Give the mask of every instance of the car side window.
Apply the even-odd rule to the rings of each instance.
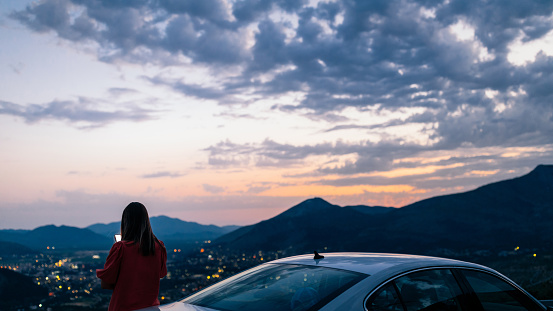
[[[382,287],[374,294],[371,297],[366,304],[366,309],[369,311],[404,311],[403,306],[399,298],[394,282],[390,282]]]
[[[460,300],[462,292],[450,270],[446,269],[435,269],[411,273],[391,281],[368,298],[366,305],[366,309],[370,311],[394,311],[398,310],[405,311],[461,311]]]
[[[476,294],[485,311],[544,311],[541,307],[525,294],[507,282],[499,278],[484,272],[469,270],[462,270],[462,272],[468,282]]]
[[[396,284],[400,293],[401,298],[407,311],[417,311],[421,310],[428,311],[436,310],[445,311],[461,311],[459,300],[462,292],[450,270],[446,269],[433,269],[409,274],[396,280]]]

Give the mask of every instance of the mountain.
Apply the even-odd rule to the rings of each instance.
[[[97,234],[87,229],[65,226],[46,225],[32,230],[0,230],[0,241],[16,243],[35,250],[43,250],[53,246],[57,249],[110,249],[113,239]]]
[[[391,207],[377,206],[371,206],[357,205],[355,206],[346,206],[364,214],[373,215],[377,215],[384,214],[390,212],[396,208]]]
[[[114,222],[107,224],[96,224],[83,228],[50,225],[39,227],[33,230],[0,230],[0,255],[7,256],[33,252],[37,250],[43,250],[50,246],[58,250],[63,249],[109,250],[113,242],[113,235],[120,232],[120,222]],[[203,225],[193,222],[188,222],[165,216],[150,217],[153,232],[165,243],[168,248],[176,248],[189,249],[193,247],[196,241],[212,240],[240,227],[230,226],[220,227],[213,225]]]
[[[216,240],[215,243],[225,245],[233,249],[254,250],[280,250],[289,249],[301,251],[314,250],[321,250],[327,247],[339,250],[337,246],[346,241],[351,241],[374,215],[384,216],[392,212],[393,208],[388,208],[387,212],[367,213],[372,208],[359,206],[349,207],[341,207],[330,203],[320,198],[314,198],[305,201],[270,219],[254,225],[243,227]]]
[[[30,254],[36,254],[37,252],[23,245],[16,243],[5,241],[0,241],[0,258],[3,257],[7,257],[15,255],[18,256]]]
[[[108,237],[112,237],[116,234],[120,234],[120,222],[114,222],[106,224],[100,223],[94,224],[87,227],[84,228],[87,229],[98,234]]]
[[[239,228],[238,226],[228,226],[220,227],[213,225],[204,225],[194,222],[189,222],[178,219],[165,216],[155,216],[150,218],[150,222],[154,233],[157,237],[164,241],[168,240],[175,241],[187,241],[210,240],[218,237]],[[110,237],[120,232],[120,221],[106,224],[94,224],[85,228],[99,234]]]
[[[506,250],[519,246],[527,249],[536,248],[553,249],[553,232],[549,229],[553,223],[553,165],[539,165],[531,172],[521,177],[489,184],[467,192],[436,197],[420,201],[401,208],[376,208],[373,213],[364,212],[372,209],[364,206],[342,207],[331,204],[319,198],[307,200],[272,218],[253,225],[241,228],[217,239],[216,243],[232,249],[251,250],[290,250],[294,253],[309,252],[316,250],[345,251],[401,252],[423,254],[437,254],[449,251],[460,252],[467,250]]]
[[[396,212],[397,219],[388,231],[389,238],[399,244],[405,236],[409,236],[413,244],[423,248],[432,248],[433,245],[454,246],[458,248],[511,249],[517,246],[528,248],[553,248],[552,240],[553,234],[550,229],[553,222],[553,165],[539,165],[527,175],[486,185],[464,193],[441,196],[420,201],[404,207]]]

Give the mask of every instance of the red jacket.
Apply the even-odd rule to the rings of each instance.
[[[141,255],[138,244],[130,241],[120,241],[113,245],[107,258],[103,269],[96,269],[97,277],[109,284],[116,284],[110,302],[108,311],[120,311],[135,310],[160,304],[158,298],[159,292],[160,278],[165,277],[167,273],[166,262],[167,256],[165,247],[163,242],[156,243],[155,255],[151,256],[145,256]]]

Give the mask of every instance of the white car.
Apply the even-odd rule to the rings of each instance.
[[[442,258],[409,255],[366,253],[326,253],[322,259],[314,259],[313,254],[285,258],[266,263],[243,272],[211,286],[175,303],[145,309],[151,311],[156,310],[179,311],[259,311],[354,310],[377,311],[413,311],[417,310],[432,311],[517,311],[521,310],[538,311],[551,310],[506,277],[490,268],[477,264]]]

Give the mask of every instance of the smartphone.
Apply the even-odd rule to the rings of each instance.
[[[121,234],[115,234],[114,237],[115,242],[117,242],[121,241]]]

